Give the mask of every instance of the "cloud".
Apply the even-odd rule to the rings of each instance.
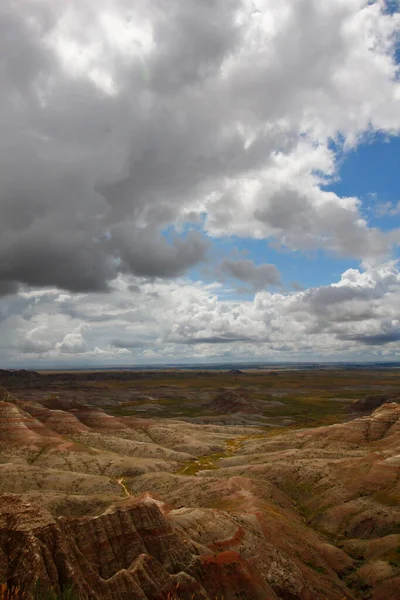
[[[84,336],[85,326],[86,325],[82,324],[74,328],[72,332],[66,334],[61,342],[57,347],[61,353],[73,354],[77,354],[84,353],[86,349],[86,341]]]
[[[143,350],[142,355],[143,357],[150,360],[158,360],[164,358],[160,354],[151,349],[148,349],[144,351]]]
[[[0,294],[10,294],[20,285],[57,287],[80,293],[109,291],[119,274],[167,278],[180,276],[207,257],[207,246],[212,237],[234,235],[264,238],[280,246],[304,251],[317,248],[355,258],[382,260],[400,240],[398,231],[386,234],[367,225],[357,198],[343,198],[323,190],[326,181],[337,175],[337,158],[330,140],[349,148],[356,146],[367,132],[382,131],[390,135],[399,133],[399,80],[394,55],[400,14],[387,14],[383,1],[343,0],[322,3],[317,0],[282,1],[256,0],[252,4],[241,0],[184,1],[129,3],[125,0],[105,0],[100,6],[92,0],[55,3],[50,0],[20,4],[3,0],[0,18],[0,51],[5,63],[1,73],[2,103],[0,117],[3,144],[0,153],[0,256]],[[171,240],[164,232],[176,231]]]
[[[171,244],[162,239],[158,239],[154,231],[147,229],[136,231],[134,224],[125,223],[118,226],[119,251],[121,262],[121,271],[132,272],[140,276],[155,277],[175,277],[183,274],[186,270],[200,262],[204,261],[209,244],[198,231],[190,231],[185,239],[175,238]]]
[[[158,362],[170,363],[232,360],[259,361],[290,360],[369,359],[396,358],[400,349],[399,331],[400,275],[396,262],[388,262],[363,269],[350,269],[344,272],[337,282],[324,286],[290,292],[261,290],[250,300],[227,299],[221,284],[206,284],[181,278],[173,281],[153,280],[144,281],[127,275],[119,276],[110,293],[70,294],[67,300],[64,293],[56,290],[31,290],[3,299],[3,314],[0,323],[0,359],[3,365],[16,366],[30,364],[56,365],[93,364],[145,364],[151,356],[147,351],[155,352]],[[137,296],[129,289],[136,282],[141,288],[141,304],[137,306]]]
[[[147,345],[146,342],[140,340],[130,339],[115,339],[111,341],[111,345],[116,348],[123,349],[129,349],[142,348]]]
[[[36,340],[29,337],[23,340],[19,346],[19,351],[23,354],[32,354],[36,356],[48,353],[51,348],[51,344],[43,340]]]
[[[372,335],[364,335],[344,336],[343,339],[347,339],[353,341],[360,342],[367,345],[377,346],[381,346],[387,344],[400,341],[400,330]]]
[[[283,188],[270,196],[263,209],[256,209],[253,215],[267,227],[271,229],[271,234],[283,245],[294,250],[313,250],[321,247],[343,256],[350,256],[362,259],[369,257],[382,258],[387,255],[394,241],[400,241],[400,230],[388,235],[375,228],[369,228],[359,213],[359,201],[354,198],[345,198],[339,199],[335,194],[310,189],[308,195],[292,189]]]
[[[255,265],[253,261],[247,259],[235,260],[225,259],[221,264],[219,268],[221,273],[249,284],[254,291],[259,291],[270,285],[275,286],[282,284],[279,272],[275,266],[271,264],[265,264]]]
[[[395,204],[389,202],[383,203],[377,205],[375,211],[378,216],[385,216],[387,215],[392,216],[396,216],[400,214],[400,201]]]
[[[240,343],[253,342],[258,340],[254,337],[242,335],[236,335],[233,333],[226,333],[226,334],[204,337],[201,336],[191,337],[184,340],[180,338],[179,343],[182,343],[190,345],[203,344],[230,344],[240,342]]]
[[[13,294],[18,290],[18,286],[16,282],[10,281],[0,281],[0,297],[8,295]]]

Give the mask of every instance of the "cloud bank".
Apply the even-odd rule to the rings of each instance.
[[[338,282],[322,287],[288,293],[257,292],[251,301],[225,299],[223,287],[216,284],[208,285],[187,280],[140,282],[140,291],[132,291],[131,277],[119,276],[111,293],[67,294],[56,289],[30,290],[4,300],[1,326],[0,355],[5,363],[42,361],[47,364],[71,364],[71,360],[85,364],[147,364],[155,361],[167,363],[174,362],[241,359],[250,360],[317,360],[329,360],[339,356],[356,361],[366,357],[391,359],[398,352],[400,337],[400,273],[393,262],[363,271],[352,269],[345,272]]]

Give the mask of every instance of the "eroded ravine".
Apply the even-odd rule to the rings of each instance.
[[[131,497],[131,495],[126,486],[124,482],[124,480],[122,477],[117,479],[117,483],[120,485],[123,490],[126,497]]]
[[[177,475],[194,476],[202,471],[215,470],[219,468],[218,463],[221,459],[231,457],[237,453],[244,442],[253,439],[266,437],[269,434],[264,434],[244,435],[229,439],[224,442],[225,448],[223,451],[207,455],[202,455],[187,463],[177,471]]]

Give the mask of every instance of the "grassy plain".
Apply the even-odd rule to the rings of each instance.
[[[265,371],[261,370],[247,371],[240,375],[233,375],[229,372],[217,371],[200,372],[192,371],[162,371],[152,372],[149,378],[135,378],[127,381],[107,380],[82,384],[82,392],[86,387],[91,394],[94,387],[102,397],[109,394],[110,404],[103,404],[102,408],[111,414],[124,416],[138,413],[142,404],[146,406],[142,413],[151,412],[151,406],[160,406],[159,414],[164,418],[169,417],[207,417],[218,412],[212,409],[212,399],[221,389],[234,389],[240,394],[247,394],[259,406],[259,414],[267,418],[270,425],[277,425],[285,427],[310,427],[334,423],[348,418],[348,408],[352,401],[369,395],[385,394],[389,397],[400,395],[400,370],[366,370],[327,369],[325,370],[287,370]],[[127,395],[134,388],[133,396],[126,400],[121,400],[121,395]]]

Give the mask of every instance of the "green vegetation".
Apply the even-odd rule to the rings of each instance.
[[[222,458],[226,458],[227,454],[222,452],[223,453],[216,453],[199,457],[180,468],[176,473],[179,474],[188,476],[192,476],[196,475],[199,471],[204,470],[213,470],[218,468],[216,463]]]
[[[6,584],[7,583],[0,584],[0,600],[79,600],[80,597],[74,589],[73,585],[67,585],[63,587],[60,593],[56,593],[46,585],[38,581],[35,586],[35,588],[32,592],[28,593],[15,586]]]
[[[108,402],[105,408],[109,413],[118,416],[143,415],[141,411],[135,410],[142,405],[158,405],[161,409],[152,411],[153,416],[177,418],[202,418],[227,414],[213,410],[211,401],[224,389],[235,390],[246,395],[257,403],[259,417],[264,419],[270,424],[288,429],[302,427],[314,427],[336,423],[347,418],[349,405],[352,401],[373,394],[400,394],[400,379],[396,371],[384,370],[285,370],[270,371],[258,370],[248,371],[237,377],[225,371],[210,371],[205,374],[194,371],[166,370],[149,373],[145,378],[133,375],[131,380],[106,379],[102,381],[82,383],[82,391],[87,386],[92,396],[94,388],[101,398],[107,397]]]
[[[218,469],[218,460],[232,456],[237,452],[241,444],[246,440],[264,437],[269,434],[254,434],[256,435],[243,436],[239,436],[235,438],[229,439],[224,442],[225,446],[225,450],[222,452],[215,453],[198,457],[182,466],[177,472],[177,474],[189,476],[193,476],[202,470],[213,470]]]
[[[326,569],[325,569],[319,565],[315,565],[313,562],[309,561],[305,561],[305,564],[318,573],[322,574],[326,573]]]
[[[72,585],[65,586],[59,594],[53,592],[53,591],[39,585],[34,595],[34,600],[79,600],[79,596]]]
[[[27,460],[28,464],[33,465],[48,449],[52,446],[48,445],[47,445],[40,447],[39,450],[30,456],[28,456],[26,460]]]

